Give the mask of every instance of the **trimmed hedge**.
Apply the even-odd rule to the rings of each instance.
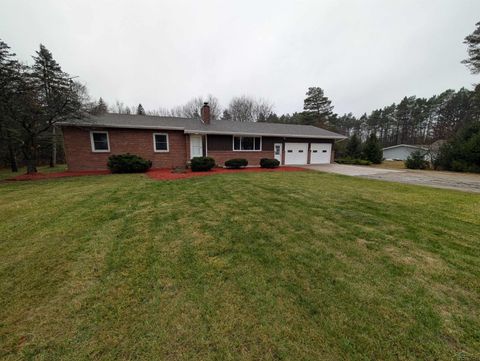
[[[152,162],[134,154],[126,153],[127,154],[113,155],[108,158],[107,166],[112,173],[141,173],[146,171],[151,168]]]
[[[227,168],[236,169],[242,168],[247,166],[248,164],[248,160],[246,159],[236,158],[234,159],[226,160],[225,165]]]
[[[340,164],[359,165],[370,165],[373,163],[367,160],[354,158],[350,158],[346,157],[348,158],[340,158],[335,160],[335,162]]]
[[[280,162],[276,159],[262,158],[260,161],[260,166],[263,168],[277,168],[280,164]]]
[[[215,161],[213,158],[209,157],[195,157],[191,159],[191,170],[195,172],[206,171],[210,171],[215,165]]]

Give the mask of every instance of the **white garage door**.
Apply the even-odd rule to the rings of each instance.
[[[328,143],[312,143],[311,146],[311,159],[310,163],[313,164],[329,164],[331,160],[331,149],[332,145]]]
[[[308,152],[308,143],[285,143],[285,164],[288,165],[303,164],[307,164]]]

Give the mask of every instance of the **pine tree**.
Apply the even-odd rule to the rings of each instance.
[[[313,117],[314,121],[319,125],[323,125],[327,124],[329,119],[332,115],[333,106],[331,105],[331,101],[324,95],[324,91],[319,87],[309,87],[306,96],[307,96],[304,100],[304,111]]]
[[[100,114],[104,114],[108,112],[108,107],[106,103],[105,102],[102,97],[100,97],[98,103],[97,107],[98,111]]]
[[[136,113],[138,115],[144,115],[146,114],[144,109],[142,105],[143,104],[139,104],[137,108]]]
[[[5,144],[6,146],[7,157],[9,161],[12,172],[18,172],[18,167],[16,157],[16,149],[18,145],[16,140],[13,135],[16,133],[16,128],[11,109],[15,107],[15,86],[18,80],[20,64],[18,62],[15,58],[15,54],[10,51],[10,47],[0,39],[0,140],[0,144]]]
[[[360,159],[362,155],[362,148],[361,141],[355,132],[349,139],[345,149],[346,156],[355,159]]]
[[[36,173],[37,154],[40,144],[49,132],[48,140],[52,149],[51,166],[56,163],[56,142],[55,125],[58,121],[81,117],[82,106],[81,93],[82,86],[76,86],[67,73],[63,72],[60,66],[54,59],[50,51],[45,46],[41,45],[34,58],[34,63],[29,72],[23,76],[22,93],[25,97],[25,109],[20,120],[23,136],[23,145],[22,149],[27,165],[27,173]]]
[[[221,120],[222,118],[222,120],[226,120],[231,121],[232,120],[232,116],[231,115],[227,109],[226,108],[223,112]]]
[[[363,158],[375,164],[379,164],[382,162],[383,158],[383,153],[382,148],[375,133],[371,133],[369,137],[367,139],[364,145],[363,150]]]
[[[473,74],[477,74],[480,73],[480,22],[476,23],[476,28],[473,33],[469,35],[465,38],[464,43],[467,44],[468,59],[463,60],[462,63],[467,65]]]
[[[97,103],[89,112],[90,113],[93,115],[102,115],[108,113],[108,106],[105,102],[102,97],[100,97]]]

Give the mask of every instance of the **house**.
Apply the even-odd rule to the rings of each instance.
[[[304,164],[321,164],[333,162],[333,145],[336,140],[345,139],[342,135],[313,126],[271,123],[260,123],[211,120],[209,104],[205,103],[201,110],[201,119],[118,114],[107,114],[100,116],[92,116],[80,120],[60,123],[63,132],[65,153],[68,169],[72,171],[106,169],[108,157],[113,154],[132,153],[152,161],[154,168],[172,168],[185,166],[192,157],[207,156],[214,158],[218,165],[223,165],[226,160],[234,158],[246,158],[251,166],[258,166],[261,158],[277,158],[283,165]]]
[[[387,160],[406,160],[410,154],[416,151],[420,151],[425,154],[428,152],[428,148],[424,146],[414,145],[400,144],[392,146],[383,148],[383,158]]]

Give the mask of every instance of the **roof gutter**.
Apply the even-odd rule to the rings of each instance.
[[[247,132],[242,132],[220,131],[205,131],[189,130],[185,130],[185,134],[203,134],[234,135],[265,136],[275,137],[296,138],[305,138],[328,139],[346,139],[346,137],[339,135],[330,135],[332,136],[324,135],[314,135],[292,134],[285,134],[269,133]]]
[[[162,127],[154,126],[129,125],[100,124],[90,123],[77,123],[59,122],[61,123],[57,123],[57,125],[62,126],[85,127],[104,128],[114,128],[137,129],[146,129],[157,130],[161,129],[172,130],[182,130],[186,129],[183,127],[161,126]]]
[[[183,130],[185,134],[202,134],[235,135],[265,136],[275,137],[294,138],[331,139],[335,139],[342,140],[348,138],[340,135],[315,135],[293,134],[264,133],[254,132],[242,132],[220,131],[211,131],[197,130],[185,129],[184,127],[162,126],[152,126],[130,125],[105,124],[87,123],[63,122],[59,122],[58,125],[61,126],[84,127],[103,128],[118,128],[131,129],[170,130]]]

